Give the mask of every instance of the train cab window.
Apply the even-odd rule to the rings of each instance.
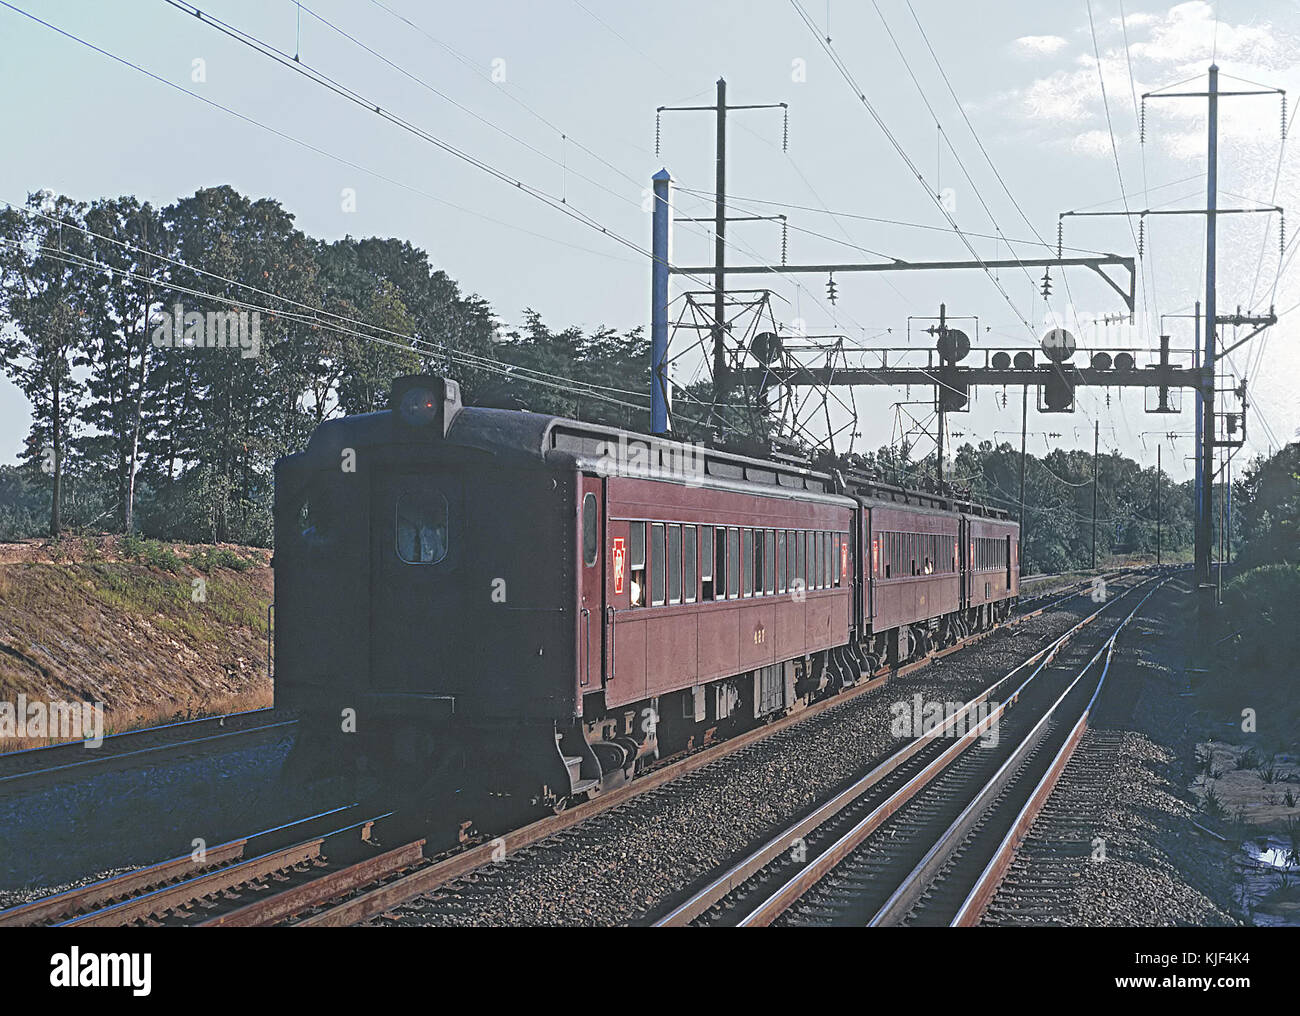
[[[714,594],[714,599],[724,599],[726,595],[727,575],[727,541],[726,530],[718,526],[714,531],[714,542],[715,564],[713,572]]]
[[[339,533],[338,521],[334,504],[330,499],[313,494],[301,504],[298,514],[298,526],[302,539],[307,546],[314,550],[325,550],[331,547],[337,540]]]
[[[583,527],[583,558],[585,566],[593,566],[596,562],[598,550],[598,516],[597,499],[594,493],[587,493],[584,498],[582,523]]]
[[[632,607],[645,607],[646,577],[646,524],[642,522],[633,522],[630,526],[629,570],[630,576],[630,603]]]
[[[683,526],[682,531],[682,568],[683,602],[692,603],[696,602],[698,585],[697,578],[697,531],[695,526]]]
[[[714,598],[714,529],[710,526],[702,526],[699,530],[699,565],[701,584],[700,601],[707,601]]]
[[[778,593],[785,593],[787,589],[786,531],[782,530],[776,533],[776,578],[777,584],[776,588]]]
[[[651,606],[662,606],[665,602],[667,567],[667,556],[665,550],[665,526],[661,523],[651,523],[650,549],[651,593]]]
[[[824,588],[831,588],[835,585],[834,578],[838,570],[837,555],[832,552],[832,534],[826,532],[823,536],[825,571]]]
[[[835,533],[832,537],[832,552],[831,556],[832,586],[837,587],[842,587],[842,580],[843,570],[841,566],[841,559],[842,555],[841,546],[841,534]]]
[[[682,595],[682,527],[678,525],[669,525],[667,532],[668,603],[673,604],[681,603]]]
[[[829,546],[829,534],[821,531],[817,536],[817,569],[818,589],[826,589],[829,584],[829,570],[828,566]]]
[[[740,591],[740,565],[741,561],[740,544],[740,530],[734,527],[727,530],[727,588],[728,598],[738,598]]]
[[[742,586],[743,595],[747,597],[752,595],[754,590],[754,531],[747,528],[741,531],[742,539],[741,561],[743,565]]]
[[[883,577],[887,579],[892,578],[893,570],[894,534],[890,533],[884,534],[885,540],[885,549],[883,571]]]
[[[767,533],[767,539],[763,546],[763,573],[767,581],[763,583],[767,590],[767,595],[770,596],[776,592],[776,531],[769,529]]]
[[[446,556],[448,546],[448,505],[445,497],[438,493],[419,495],[404,492],[396,499],[396,552],[400,560],[409,564],[436,564]]]

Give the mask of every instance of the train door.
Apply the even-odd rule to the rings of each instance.
[[[385,473],[377,477],[372,490],[370,570],[370,669],[373,690],[398,691],[428,691],[431,681],[429,661],[443,657],[451,647],[456,625],[465,625],[460,585],[455,579],[463,564],[464,547],[470,535],[464,524],[461,483],[454,477],[424,473]],[[449,668],[461,661],[447,660]]]
[[[603,683],[605,596],[605,534],[606,530],[604,482],[602,478],[582,476],[579,485],[579,569],[579,637],[578,672],[580,691],[601,689]],[[615,561],[613,566],[621,567],[623,562]]]
[[[875,532],[871,511],[864,508],[861,512],[864,536],[864,546],[871,548],[863,556],[863,568],[866,574],[866,579],[864,583],[865,611],[864,616],[868,626],[874,626],[874,619],[877,613],[876,602],[876,578],[880,572],[880,562],[883,549],[880,544],[880,536]]]
[[[970,535],[970,524],[968,519],[962,516],[959,521],[960,590],[960,609],[966,609],[969,605],[973,579],[971,572],[973,552],[973,547]]]

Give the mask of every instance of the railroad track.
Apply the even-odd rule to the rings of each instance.
[[[281,710],[267,708],[154,726],[105,736],[99,747],[89,747],[84,741],[68,742],[0,754],[0,796],[47,782],[73,780],[108,769],[153,764],[162,754],[179,755],[207,752],[221,743],[276,731],[288,733],[298,721]]]
[[[175,858],[0,912],[0,927],[31,926],[88,927],[147,925],[230,925],[272,923],[281,917],[343,893],[359,879],[368,885],[422,859],[423,839],[389,850],[380,844],[379,830],[393,815],[364,816],[355,804],[323,812],[207,849],[202,855]]]
[[[289,732],[297,723],[296,719],[273,707],[163,724],[105,736],[100,746],[90,749],[83,740],[0,753],[0,795],[51,780],[75,780],[87,773],[118,767],[152,763],[161,753],[178,754],[206,751],[220,742],[278,730]],[[1044,592],[1028,602],[1050,601],[1015,617],[1008,624],[1039,615],[1086,590],[1090,583],[1084,580],[1062,594],[1061,588]],[[1117,572],[1105,577],[1109,580],[1124,574]]]
[[[1095,652],[1088,654],[1074,640],[1152,579],[1115,597],[963,705],[931,733],[913,740],[858,780],[769,839],[762,846],[706,878],[653,919],[655,926],[709,925],[764,926],[774,924],[967,924],[975,922],[1006,870],[1015,849],[1081,735],[1101,680],[1087,681],[1088,674],[1104,674],[1116,637],[1154,590],[1146,593],[1128,615],[1120,618]],[[996,746],[972,750],[979,741],[989,742],[996,731]]]
[[[63,926],[146,925],[226,926],[286,924],[294,926],[339,926],[355,924],[401,903],[481,871],[499,857],[568,830],[643,793],[650,792],[853,697],[865,694],[988,637],[996,628],[900,668],[880,672],[855,687],[800,712],[728,740],[667,761],[628,786],[468,849],[431,856],[426,839],[404,839],[395,815],[357,818],[357,805],[337,809],[210,849],[201,864],[186,856],[0,912],[0,925],[53,924]],[[1047,611],[1081,594],[1076,589],[1012,620],[1009,625]],[[395,847],[383,842],[391,834]]]

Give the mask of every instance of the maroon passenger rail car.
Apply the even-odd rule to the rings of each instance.
[[[1005,616],[1018,590],[1016,525],[996,512],[804,465],[762,460],[543,415],[461,406],[456,382],[418,375],[395,382],[391,410],[324,422],[304,450],[276,466],[276,701],[303,714],[296,756],[313,770],[356,761],[402,793],[433,797],[472,790],[549,808],[620,784],[657,756],[794,710],[860,680],[884,662],[899,663]]]

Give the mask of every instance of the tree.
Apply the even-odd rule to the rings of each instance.
[[[56,538],[62,533],[63,484],[67,443],[85,385],[73,377],[73,366],[88,350],[87,315],[94,312],[92,270],[86,263],[89,252],[85,236],[78,229],[84,220],[86,207],[67,197],[31,194],[25,208],[0,212],[0,233],[8,242],[0,246],[0,304],[9,326],[0,333],[0,363],[33,405],[33,421],[24,458],[52,477],[49,533]]]
[[[1251,461],[1243,478],[1234,483],[1234,509],[1236,518],[1245,534],[1240,562],[1248,567],[1280,563],[1300,564],[1300,442],[1292,442],[1267,459],[1259,455]]]

